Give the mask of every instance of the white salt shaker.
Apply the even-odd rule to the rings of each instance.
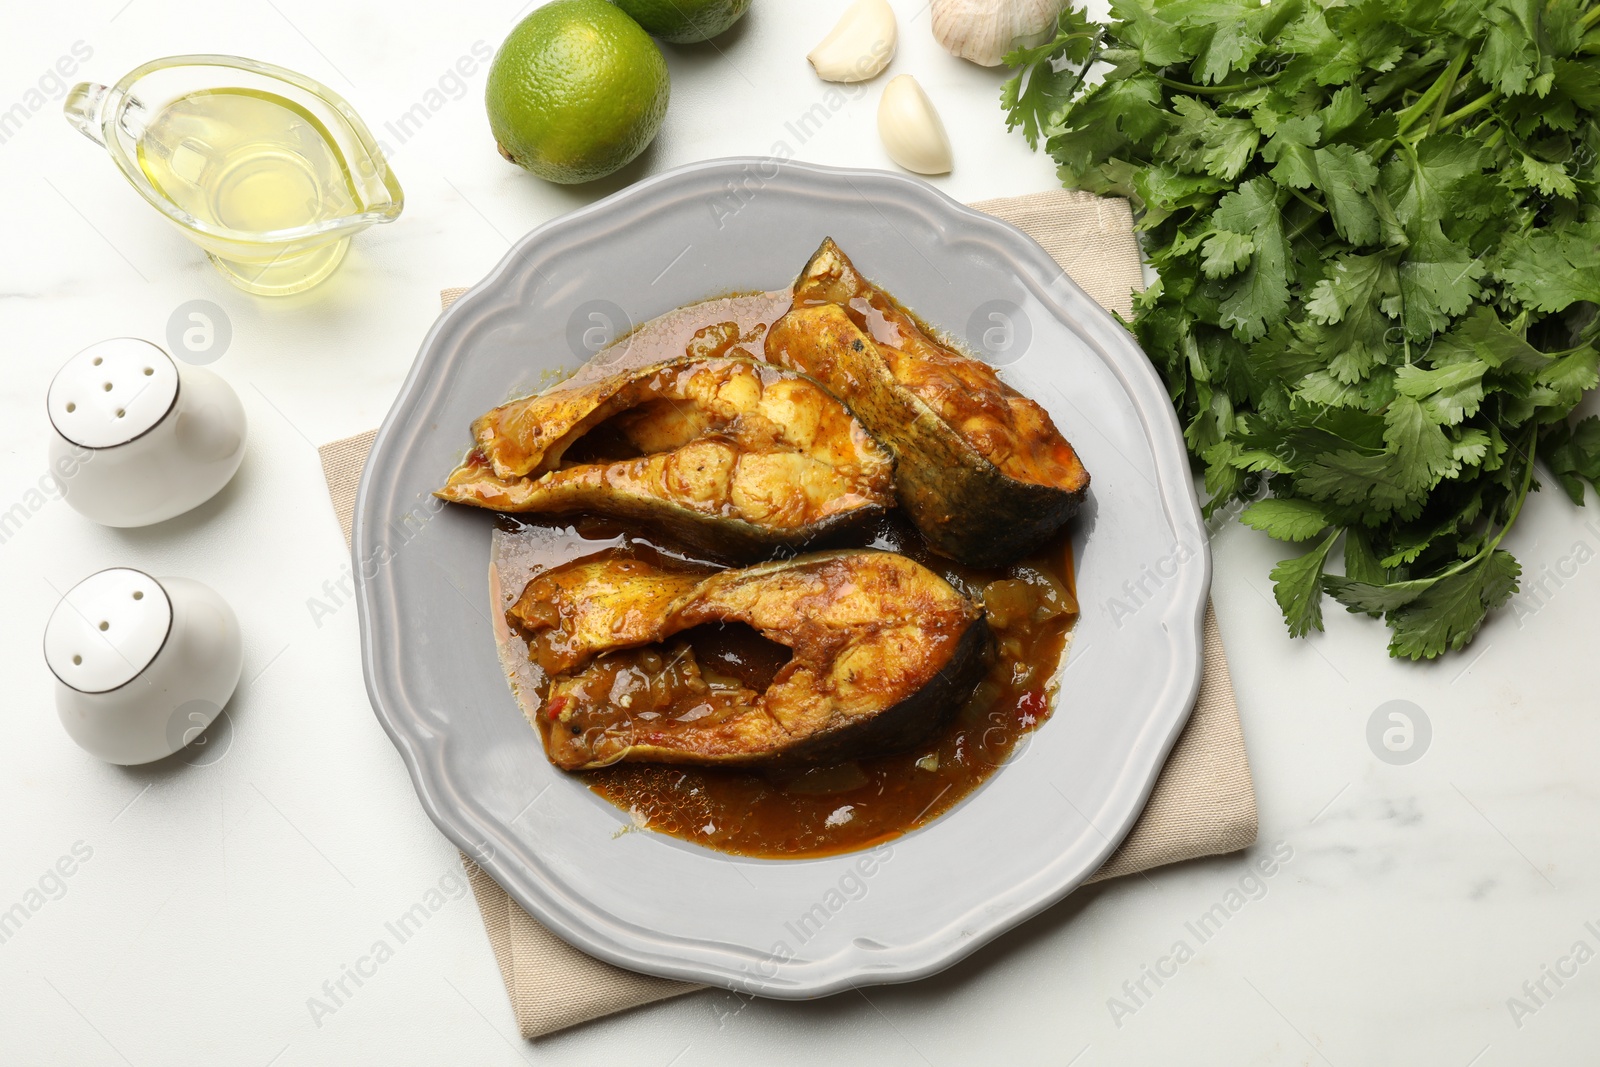
[[[157,579],[132,568],[114,568],[90,575],[66,593],[48,620],[43,644],[47,663],[57,680],[55,705],[65,730],[79,746],[100,759],[124,765],[145,763],[171,755],[193,740],[215,719],[236,689],[244,660],[237,616],[218,594],[199,582],[182,578]]]
[[[88,518],[109,526],[134,528],[166,520],[200,505],[221,490],[236,473],[244,454],[247,419],[237,395],[225,381],[206,369],[176,363],[162,348],[137,338],[116,338],[93,345],[69,359],[53,379],[46,401],[53,430],[49,460],[69,505]]]

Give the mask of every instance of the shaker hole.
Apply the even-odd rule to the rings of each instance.
[[[114,385],[110,382],[104,382],[103,387],[104,391],[111,391]]]
[[[138,600],[142,600],[144,595],[142,591],[135,590],[132,594],[132,598],[137,601]]]
[[[120,409],[120,408],[116,410],[115,414],[117,418],[121,418],[125,416],[125,409]]]
[[[109,628],[109,623],[106,621],[101,621],[98,626],[99,630],[103,631],[107,631]]]
[[[152,367],[146,367],[142,369],[145,376],[152,376],[154,372]]]
[[[72,661],[75,666],[82,664],[82,659],[81,655],[76,655],[76,654],[72,657]]]
[[[92,365],[97,366],[101,365],[103,361],[102,357],[95,357],[92,361]]]
[[[67,402],[65,409],[67,413],[73,413],[76,409],[76,405],[72,402]]]

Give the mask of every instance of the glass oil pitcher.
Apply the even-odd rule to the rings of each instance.
[[[113,87],[84,83],[72,88],[63,105],[69,122],[107,151],[134,188],[203,250],[226,278],[245,291],[263,295],[286,295],[306,290],[331,275],[346,254],[350,237],[370,224],[393,221],[403,209],[403,192],[365,124],[341,97],[308,77],[263,62],[221,55],[189,55],[157,59],[132,71]]]

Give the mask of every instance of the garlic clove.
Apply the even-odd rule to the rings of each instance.
[[[941,118],[919,83],[910,75],[899,75],[887,83],[880,100],[877,119],[880,137],[891,159],[903,168],[917,173],[931,175],[949,173],[953,165],[951,145]]]
[[[1007,53],[1016,48],[1037,46],[1050,38],[1060,15],[1067,7],[1070,0],[932,0],[932,27],[935,38],[953,55],[986,66],[998,66]]]
[[[887,0],[856,0],[844,13],[834,27],[807,56],[820,78],[826,81],[848,83],[868,80],[882,71],[894,56],[897,42],[897,24],[894,13]]]

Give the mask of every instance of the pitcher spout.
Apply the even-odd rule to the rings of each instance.
[[[102,129],[106,102],[111,93],[111,87],[102,84],[83,82],[72,87],[65,97],[63,108],[66,120],[81,133],[98,145],[104,147],[106,143]]]

